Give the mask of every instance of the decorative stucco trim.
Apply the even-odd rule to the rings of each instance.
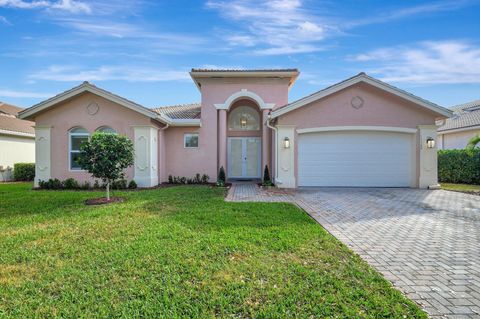
[[[344,81],[331,86],[323,90],[317,92],[311,95],[296,101],[286,106],[272,112],[271,117],[275,118],[304,106],[334,93],[361,82],[363,82],[395,95],[432,111],[446,117],[450,117],[453,115],[452,111],[437,105],[433,103],[422,99],[386,83],[373,78],[363,73],[358,74],[358,75]]]
[[[302,129],[298,129],[297,132],[298,134],[307,133],[321,132],[340,131],[380,131],[391,132],[408,133],[413,134],[417,132],[417,129],[409,128],[398,127],[376,126],[333,126],[329,127],[318,127]]]
[[[467,131],[473,130],[472,131],[478,130],[480,129],[480,125],[473,125],[471,126],[461,128],[446,130],[440,131],[436,134],[441,135],[453,133]]]
[[[80,85],[35,105],[19,113],[19,118],[26,119],[57,104],[67,100],[85,92],[89,92],[132,110],[151,118],[157,119],[161,119],[157,113],[131,101],[99,88],[87,82],[85,82]]]
[[[7,130],[0,129],[0,134],[5,135],[10,135],[15,136],[26,137],[35,138],[35,134],[19,132]]]
[[[234,93],[228,97],[224,103],[216,104],[213,105],[219,110],[221,109],[228,110],[235,101],[242,98],[246,98],[251,99],[257,103],[259,105],[260,109],[271,109],[275,107],[275,103],[265,103],[263,99],[260,96],[253,92],[246,89],[242,89],[242,90]]]

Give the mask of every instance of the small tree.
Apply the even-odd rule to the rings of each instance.
[[[480,145],[480,135],[475,135],[477,136],[472,137],[469,141],[466,148],[469,149],[473,149],[478,145]]]
[[[115,180],[124,178],[124,170],[134,164],[134,149],[132,141],[127,137],[111,133],[95,132],[91,137],[89,141],[82,143],[80,153],[77,161],[81,168],[87,170],[95,178],[102,179],[106,186],[106,194],[107,200],[110,200],[110,186]]]
[[[217,179],[217,186],[225,186],[226,178],[225,169],[224,171],[223,165],[219,170],[218,176]]]
[[[263,179],[263,183],[262,181],[263,186],[272,186],[273,184],[271,180],[270,174],[269,172],[268,165],[265,165]]]

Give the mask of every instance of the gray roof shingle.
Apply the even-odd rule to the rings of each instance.
[[[458,105],[451,107],[451,109],[454,113],[453,117],[446,119],[445,124],[438,128],[438,132],[457,129],[471,127],[480,126],[480,100],[476,100],[467,103]]]
[[[201,109],[201,103],[193,103],[189,104],[185,104],[168,106],[163,106],[152,109],[157,113],[161,115],[165,115],[173,119],[200,119]]]
[[[17,118],[18,113],[22,110],[22,108],[12,105],[6,103],[0,102],[0,130],[7,131],[15,133],[24,133],[33,135],[35,132],[33,127],[35,123],[33,122],[24,120]]]

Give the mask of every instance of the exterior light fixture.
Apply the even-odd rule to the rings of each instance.
[[[247,126],[247,119],[244,117],[242,117],[240,121],[241,127],[244,128]]]
[[[289,149],[290,147],[290,139],[287,137],[285,137],[283,141],[283,144],[285,149]]]
[[[428,149],[429,148],[431,149],[435,147],[435,140],[433,138],[429,137],[426,140],[426,144]]]

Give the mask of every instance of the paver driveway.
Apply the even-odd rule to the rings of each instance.
[[[356,252],[379,271],[399,289],[412,299],[421,304],[431,317],[468,318],[480,318],[480,197],[466,194],[441,190],[395,189],[308,188],[290,192],[284,191],[264,191],[253,185],[244,184],[233,186],[226,200],[239,201],[291,201],[302,207],[326,229]]]

